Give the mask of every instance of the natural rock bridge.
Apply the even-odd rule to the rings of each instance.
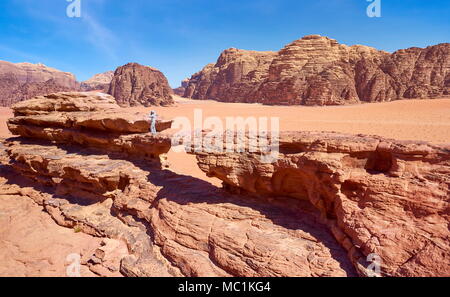
[[[171,148],[170,121],[159,121],[157,127],[162,133],[152,136],[144,114],[120,112],[112,97],[98,93],[58,93],[14,105],[15,117],[8,122],[10,131],[19,137],[5,140],[1,175],[10,187],[33,187],[25,195],[37,202],[62,226],[77,228],[91,235],[121,240],[126,243],[129,253],[121,259],[120,272],[128,276],[341,276],[366,275],[367,256],[374,253],[382,258],[382,274],[388,276],[450,275],[449,221],[450,147],[417,142],[403,142],[371,136],[313,132],[280,133],[280,158],[272,164],[262,164],[257,153],[196,153],[198,164],[204,172],[223,181],[224,188],[220,189],[202,180],[173,173],[165,156]]]

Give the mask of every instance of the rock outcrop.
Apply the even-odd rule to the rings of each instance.
[[[3,61],[0,61],[0,106],[10,106],[15,103],[21,101],[26,100],[39,95],[43,95],[55,92],[68,91],[74,91],[79,89],[79,85],[72,74],[54,69],[41,64],[20,63],[16,64]]]
[[[120,67],[116,70],[112,79],[108,93],[112,95],[116,99],[118,104],[123,107],[132,106],[167,106],[174,103],[172,96],[173,91],[170,87],[166,78],[160,71],[154,68],[137,64],[138,63],[130,63]]]
[[[80,87],[82,91],[99,91],[104,93],[108,93],[109,89],[114,73],[113,71],[108,71],[106,72],[94,75],[93,77],[88,80],[82,82]]]
[[[369,275],[371,261],[379,257],[382,276],[445,276],[450,274],[450,233],[448,227],[450,220],[450,146],[436,146],[421,142],[403,142],[372,136],[317,132],[285,132],[268,144],[272,147],[279,142],[279,156],[273,163],[262,163],[262,153],[252,150],[254,143],[245,143],[243,153],[215,152],[206,147],[208,141],[194,145],[199,166],[205,172],[224,181],[224,189],[220,189],[204,181],[174,173],[164,168],[166,155],[172,145],[171,136],[166,130],[155,136],[148,133],[148,126],[135,114],[123,113],[108,95],[92,93],[68,93],[37,98],[14,106],[16,116],[8,122],[10,130],[21,137],[6,140],[0,146],[0,190],[22,192],[42,206],[59,225],[76,229],[94,236],[123,241],[128,248],[128,252],[118,252],[119,271],[126,276],[340,276]],[[91,270],[106,275],[111,259],[100,251],[86,262]],[[169,128],[171,124],[164,124],[160,131]]]
[[[16,116],[8,121],[8,128],[13,134],[31,138],[43,139],[57,143],[76,144],[104,149],[109,152],[120,152],[130,155],[138,155],[144,158],[158,159],[169,151],[171,144],[170,138],[157,135],[150,134],[150,122],[146,113],[129,113],[122,111],[111,96],[102,93],[92,92],[79,93],[73,92],[71,93],[59,93],[37,97],[31,100],[18,103],[12,107]],[[156,124],[157,131],[162,131],[171,128],[172,121],[158,120]]]
[[[257,101],[254,93],[268,77],[268,70],[273,60],[276,56],[276,52],[262,52],[242,50],[232,48],[224,51],[220,56],[216,64],[209,64],[201,71],[193,75],[189,81],[185,92],[184,97],[198,99],[213,99],[226,102],[253,102]]]
[[[216,63],[207,65],[202,71],[193,75],[189,81],[183,96],[196,99],[212,99],[227,102],[255,102],[279,105],[338,105],[365,102],[375,102],[417,98],[432,98],[450,95],[450,44],[446,43],[424,48],[412,48],[398,51],[392,54],[361,45],[351,46],[342,45],[335,40],[317,35],[310,35],[291,43],[277,53],[269,52],[259,52],[230,49],[223,52]]]
[[[174,103],[172,96],[173,90],[170,88],[166,78],[161,72],[153,68],[140,65],[135,63],[131,63],[118,68],[116,72],[110,71],[98,74],[86,81],[79,83],[73,74],[54,69],[41,64],[20,63],[16,64],[0,61],[0,106],[9,107],[15,103],[30,99],[37,96],[41,96],[59,92],[81,92],[95,91],[105,93],[109,93],[115,97],[118,104],[124,107],[131,106],[166,106]]]
[[[114,277],[121,276],[120,270],[120,260],[129,255],[127,247],[123,241],[99,238],[86,234],[76,227],[71,229],[58,226],[46,212],[30,198],[37,198],[47,195],[32,188],[37,185],[25,186],[23,177],[4,166],[0,175],[0,232],[1,238],[0,247],[0,258],[2,262],[0,269],[0,277],[55,277],[78,276],[86,277],[101,276],[106,277],[110,276]],[[80,259],[80,272],[68,267]]]
[[[181,86],[175,89],[173,89],[175,95],[177,95],[183,97],[185,93],[187,87],[189,83],[189,78],[185,78],[181,83]]]
[[[12,132],[23,136],[5,141],[5,149],[9,162],[2,165],[11,173],[2,170],[1,174],[12,181],[11,175],[22,176],[21,185],[33,187],[28,196],[39,203],[60,225],[81,230],[91,235],[123,240],[127,244],[129,251],[120,261],[120,272],[128,276],[342,276],[357,275],[344,250],[333,237],[314,211],[304,209],[298,201],[284,201],[275,203],[268,200],[232,195],[205,182],[188,176],[182,176],[160,168],[158,163],[145,158],[145,150],[162,153],[160,140],[168,139],[164,133],[150,139],[148,133],[118,134],[116,130],[101,131],[103,136],[115,140],[131,136],[142,144],[141,149],[131,154],[129,148],[133,143],[121,146],[122,150],[114,150],[111,145],[99,145],[89,137],[80,147],[76,133],[95,134],[98,125],[89,125],[78,129],[80,118],[77,113],[88,115],[89,111],[51,112],[47,114],[34,114],[35,110],[43,111],[31,103],[32,109],[26,112],[20,107],[20,114],[9,121]],[[91,116],[110,110],[91,107]],[[65,123],[71,123],[73,132],[65,131]],[[79,106],[83,106],[87,99],[81,96]],[[63,118],[50,119],[61,113]],[[50,106],[54,99],[48,98]],[[64,117],[72,117],[68,122]]]
[[[200,168],[210,176],[220,178],[227,189],[234,193],[247,194],[257,197],[290,198],[307,201],[318,210],[339,243],[347,249],[349,257],[361,274],[365,265],[359,265],[374,253],[382,260],[381,270],[383,275],[394,276],[444,276],[450,274],[450,232],[448,227],[450,220],[450,146],[435,146],[427,143],[398,141],[372,136],[354,136],[335,133],[313,132],[282,133],[279,139],[279,159],[271,164],[261,163],[260,153],[196,153]]]

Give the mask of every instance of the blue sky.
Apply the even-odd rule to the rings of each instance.
[[[450,1],[436,0],[382,0],[382,18],[368,18],[365,10],[370,3],[365,0],[154,0],[81,0],[82,18],[68,18],[66,14],[67,0],[0,0],[0,60],[15,62],[40,62],[58,69],[74,73],[80,81],[85,80],[97,73],[107,71],[129,62],[136,62],[155,67],[164,72],[173,87],[178,86],[180,81],[201,69],[204,65],[215,61],[222,50],[232,47],[257,50],[278,50],[286,44],[309,34],[318,34],[328,36],[348,45],[362,44],[389,51],[415,46],[423,47],[444,42],[450,42]]]

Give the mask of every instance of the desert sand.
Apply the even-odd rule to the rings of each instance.
[[[225,103],[209,100],[191,100],[176,96],[176,105],[171,107],[156,107],[152,108],[136,107],[128,109],[135,111],[145,111],[156,110],[159,115],[167,120],[182,116],[188,117],[193,124],[194,109],[202,109],[203,119],[210,116],[220,117],[225,123],[225,117],[251,117],[279,117],[281,131],[333,131],[346,133],[375,135],[402,140],[418,140],[436,143],[450,143],[450,99],[418,100],[406,100],[390,102],[343,106],[312,107],[298,106],[266,106],[259,104],[231,103]],[[180,174],[190,175],[210,182],[216,185],[220,184],[219,180],[207,178],[195,163],[195,157],[181,153],[170,152],[168,157],[172,170]],[[0,108],[0,137],[11,137],[6,125],[6,120],[13,115],[10,108]]]
[[[261,117],[280,117],[280,131],[331,131],[355,134],[363,134],[374,135],[403,140],[420,140],[435,143],[450,143],[450,99],[422,100],[408,100],[380,103],[344,106],[313,107],[297,106],[266,106],[259,104],[231,103],[224,103],[208,100],[191,100],[177,97],[176,106],[172,107],[141,108],[130,108],[137,111],[145,111],[156,110],[158,114],[167,119],[183,116],[188,117],[192,123],[195,109],[202,109],[203,119],[209,116],[220,117],[224,122],[226,117],[248,116]],[[171,152],[169,158],[172,170],[178,173],[189,175],[206,180],[218,186],[219,181],[215,179],[208,179],[195,164],[195,156]]]

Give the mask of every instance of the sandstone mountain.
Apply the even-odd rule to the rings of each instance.
[[[220,101],[231,102],[235,101],[242,102],[255,102],[254,91],[258,89],[263,81],[267,79],[270,65],[277,54],[274,52],[262,52],[242,50],[232,48],[224,51],[219,58],[216,64],[209,64],[200,72],[193,75],[189,81],[188,85],[185,92],[185,97],[199,99],[215,99]]]
[[[73,74],[54,69],[41,64],[20,63],[16,64],[4,61],[0,61],[0,106],[8,107],[18,102],[30,99],[36,96],[52,94],[56,92],[79,91],[98,91],[106,93],[111,92],[121,106],[134,106],[138,105],[149,106],[153,105],[164,106],[172,104],[173,100],[171,95],[173,92],[169,85],[165,76],[159,71],[153,68],[131,63],[118,68],[116,72],[109,71],[95,75],[88,80],[79,83]]]
[[[82,82],[81,85],[81,90],[84,91],[95,91],[108,92],[110,85],[112,79],[114,75],[114,71],[108,71],[106,72],[94,75],[93,77],[88,80]]]
[[[319,211],[321,217],[336,239],[348,252],[348,257],[360,274],[364,274],[367,260],[374,254],[382,260],[381,273],[387,276],[425,276],[448,275],[450,271],[450,232],[448,226],[450,219],[450,144],[437,146],[425,142],[399,141],[375,136],[355,135],[327,132],[283,132],[275,140],[279,145],[279,157],[271,164],[263,163],[259,152],[231,153],[216,152],[195,153],[200,167],[209,176],[219,178],[230,192],[257,197],[273,196],[275,200],[292,198],[296,200],[305,201]],[[229,137],[230,142],[224,141],[224,147],[236,147],[242,144],[237,142],[238,137]],[[245,138],[244,145],[248,147],[252,138]],[[204,142],[203,151],[207,149],[208,141]]]
[[[78,90],[79,86],[74,75],[51,68],[41,64],[20,63],[16,64],[4,61],[0,61],[0,106],[9,106],[17,102],[29,99],[38,95],[43,95],[54,92]]]
[[[446,43],[424,48],[412,48],[398,51],[392,54],[362,45],[348,46],[340,44],[335,40],[317,35],[312,35],[293,42],[278,52],[261,52],[231,49],[224,51],[215,64],[210,64],[190,78],[184,96],[196,99],[212,99],[227,102],[255,102],[279,105],[337,105],[364,102],[376,102],[415,98],[431,98],[450,95],[450,44]]]
[[[170,87],[166,78],[163,73],[156,69],[151,67],[145,66],[135,63],[130,63],[120,67],[116,70],[112,79],[108,93],[115,97],[120,106],[167,106],[173,104],[174,102],[172,97],[173,91]]]

